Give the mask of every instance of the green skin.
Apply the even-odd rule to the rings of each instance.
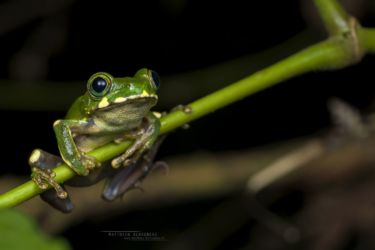
[[[157,103],[157,82],[153,78],[152,71],[145,69],[141,69],[133,77],[115,78],[108,73],[100,72],[95,74],[88,80],[86,93],[74,102],[64,120],[57,120],[53,125],[57,140],[59,150],[63,161],[79,175],[86,176],[91,170],[101,166],[97,160],[85,153],[112,141],[117,143],[127,139],[133,139],[134,143],[121,155],[111,161],[112,168],[117,168],[121,166],[126,166],[138,160],[145,150],[150,149],[159,135],[160,123],[158,117],[149,110]],[[29,161],[32,168],[32,179],[42,188],[47,188],[51,184],[57,191],[60,190],[58,183],[54,183],[51,172],[41,168],[44,151],[37,149],[31,155]],[[98,92],[93,88],[94,80],[99,77],[107,83],[105,90]]]

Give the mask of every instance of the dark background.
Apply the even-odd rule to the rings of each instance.
[[[325,36],[315,19],[313,6],[299,1],[192,1],[185,0],[133,1],[58,1],[52,3],[40,1],[8,1],[0,5],[1,20],[4,27],[0,32],[0,72],[1,78],[18,87],[18,91],[22,92],[24,86],[33,84],[78,81],[82,83],[82,91],[89,76],[98,71],[106,71],[115,76],[133,75],[138,68],[146,67],[157,71],[163,82],[163,77],[182,75],[272,48],[308,29],[312,34],[311,44]],[[369,111],[374,95],[373,74],[374,56],[366,56],[362,62],[355,66],[333,72],[313,72],[285,82],[193,122],[189,130],[180,130],[168,137],[160,152],[160,158],[176,154],[186,154],[199,150],[204,150],[217,152],[255,147],[300,136],[315,134],[327,128],[330,122],[325,102],[331,97],[338,96],[364,111]],[[90,232],[97,232],[109,227],[136,226],[146,230],[156,230],[160,232],[178,232],[184,230],[195,218],[220,201],[214,200],[197,202],[148,212],[135,212],[95,223],[87,222],[70,229],[64,233],[74,248],[81,249],[89,245],[112,249],[160,247],[160,243],[133,243],[101,237],[94,239]],[[1,107],[2,155],[1,174],[29,175],[27,163],[28,155],[34,147],[40,147],[52,152],[57,152],[52,126],[53,121],[64,116],[62,109],[29,110],[26,100],[22,111]],[[365,1],[359,1],[351,7],[364,26],[375,26],[374,9]],[[247,230],[243,229],[224,242],[220,249],[237,248],[245,245],[247,240]],[[217,89],[225,84],[217,85],[208,78],[206,82],[191,82],[188,87],[203,95]],[[170,87],[174,92],[167,95],[184,96],[170,82],[166,85],[161,86],[166,94]],[[174,106],[162,101],[157,110],[169,110]],[[237,80],[249,73],[246,70],[230,77]],[[219,79],[227,72],[215,72],[212,78]],[[19,8],[5,9],[11,3],[19,3]],[[28,15],[39,11],[35,17],[27,19]],[[190,101],[199,96],[182,98]],[[2,92],[1,96],[18,94]],[[52,96],[60,93],[42,93]],[[79,96],[82,92],[76,92],[72,96]],[[271,64],[275,58],[266,59]],[[49,30],[44,36],[43,29]],[[84,232],[89,232],[88,236],[83,236]],[[293,207],[293,202],[287,206]]]

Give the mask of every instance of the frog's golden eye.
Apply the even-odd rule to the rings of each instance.
[[[158,73],[154,71],[150,70],[149,69],[149,74],[150,78],[154,85],[157,90],[160,86],[160,79]]]
[[[97,76],[90,81],[88,85],[88,90],[93,97],[98,97],[96,98],[102,97],[107,94],[110,88],[111,83],[109,78],[102,76]]]

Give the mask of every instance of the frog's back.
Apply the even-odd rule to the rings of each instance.
[[[82,114],[81,105],[83,96],[82,96],[78,98],[77,98],[73,104],[72,104],[67,113],[65,117],[65,119],[75,119],[73,120],[82,119],[84,116],[83,112]]]

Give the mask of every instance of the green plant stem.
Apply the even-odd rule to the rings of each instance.
[[[336,0],[315,0],[315,4],[318,9],[319,12],[323,22],[330,35],[336,35],[336,34],[348,31],[350,28],[348,24],[349,17],[345,11]]]
[[[312,71],[321,70],[329,70],[342,68],[358,61],[359,57],[353,57],[357,51],[370,52],[375,52],[375,31],[371,29],[356,27],[348,25],[351,29],[349,33],[354,35],[358,42],[353,43],[353,36],[346,36],[341,33],[333,35],[326,40],[311,46],[269,67],[259,71],[250,76],[243,79],[204,97],[188,105],[192,112],[174,111],[161,118],[161,133],[167,133],[185,124],[223,107],[290,78]],[[42,192],[33,181],[29,181],[5,193],[0,195],[0,207],[12,207]],[[326,22],[329,29],[333,29],[335,25],[341,26],[340,22],[329,20],[331,15],[340,19],[343,15],[341,7],[334,0],[316,0],[316,3]],[[120,144],[115,144],[111,143],[95,150],[88,154],[96,158],[101,162],[109,160],[125,151],[131,143],[129,140]],[[63,183],[76,175],[65,163],[53,170],[56,172],[56,182]]]
[[[290,78],[307,72],[321,69],[336,68],[341,66],[346,59],[346,53],[336,41],[332,40],[328,40],[307,48],[271,66],[226,87],[196,101],[189,105],[192,110],[191,114],[187,114],[182,112],[173,112],[166,116],[161,120],[162,124],[162,132],[167,132],[173,129],[232,103],[266,88]]]

